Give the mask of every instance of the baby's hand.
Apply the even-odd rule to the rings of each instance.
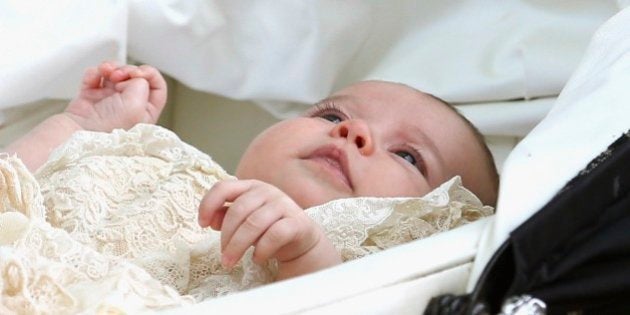
[[[339,255],[316,223],[311,220],[291,198],[274,186],[257,180],[229,180],[216,183],[202,199],[199,209],[199,224],[203,227],[209,226],[221,232],[222,264],[229,269],[239,261],[250,246],[255,246],[253,258],[255,262],[260,264],[271,258],[277,258],[279,265],[278,279],[291,277],[315,271],[341,262]]]
[[[127,65],[118,67],[111,63],[106,62],[96,67],[88,68],[85,73],[79,95],[71,101],[64,113],[85,130],[108,132],[117,128],[129,129],[138,123],[156,123],[166,102],[167,89],[165,80],[155,68],[146,65],[140,66]]]

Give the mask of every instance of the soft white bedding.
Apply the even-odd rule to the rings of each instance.
[[[152,64],[192,88],[239,99],[253,100],[280,116],[287,116],[346,84],[365,79],[383,79],[402,82],[437,95],[449,101],[463,104],[538,98],[557,95],[579,61],[591,35],[598,26],[624,5],[615,0],[546,2],[521,0],[509,0],[490,6],[480,1],[456,2],[403,0],[395,2],[337,1],[297,2],[281,0],[250,1],[196,0],[149,1],[145,0],[98,0],[87,2],[64,0],[52,2],[41,0],[30,1],[8,0],[0,3],[0,36],[5,48],[0,53],[0,109],[15,106],[44,98],[69,98],[74,95],[83,69],[106,59],[124,61],[127,56],[139,62]]]

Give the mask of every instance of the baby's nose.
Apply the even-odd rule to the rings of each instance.
[[[357,147],[361,154],[371,154],[373,150],[373,142],[369,127],[363,120],[355,119],[348,119],[336,124],[332,131],[332,135],[335,137],[345,138]]]

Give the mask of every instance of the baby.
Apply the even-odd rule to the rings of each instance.
[[[198,215],[199,225],[221,231],[222,264],[229,268],[239,261],[249,247],[254,246],[254,262],[261,263],[273,258],[278,262],[277,279],[284,279],[312,272],[340,263],[340,255],[318,226],[302,210],[338,198],[364,196],[390,197],[403,196],[422,196],[455,175],[461,175],[464,184],[486,204],[493,205],[496,199],[498,177],[492,158],[477,130],[451,107],[435,97],[400,84],[374,81],[367,81],[352,85],[319,102],[302,116],[282,121],[270,127],[255,138],[241,158],[235,174],[238,179],[220,182],[212,187],[201,201]],[[112,63],[105,63],[86,71],[80,92],[63,113],[50,117],[5,149],[18,155],[31,171],[37,170],[47,159],[50,151],[65,141],[77,130],[109,132],[117,128],[128,129],[138,123],[155,123],[166,102],[166,83],[158,71],[150,66],[118,66]]]

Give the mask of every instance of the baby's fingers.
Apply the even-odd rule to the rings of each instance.
[[[141,77],[149,82],[150,92],[148,102],[154,106],[148,108],[151,115],[153,117],[157,120],[166,103],[167,97],[167,85],[164,78],[156,68],[146,65],[141,65],[134,71],[129,74],[133,77]]]
[[[255,245],[258,239],[267,232],[269,228],[277,223],[282,217],[281,211],[275,211],[266,207],[262,207],[249,215],[231,236],[224,247],[222,254],[222,264],[227,267],[232,267],[244,254],[249,247]],[[222,233],[222,244],[224,239],[225,233]]]
[[[132,65],[126,65],[115,68],[111,71],[109,75],[109,79],[113,82],[116,83],[128,80],[131,78],[136,78],[131,74],[139,69],[137,68],[139,67]],[[138,77],[140,76],[135,76]]]
[[[118,63],[114,61],[106,61],[102,63],[98,66],[98,70],[102,76],[107,77],[109,77],[112,72],[113,71],[118,68]]]
[[[265,231],[265,232],[259,239],[256,245],[253,257],[254,261],[259,264],[269,259],[277,256],[280,250],[297,239],[300,232],[298,229],[298,225],[293,218],[284,218],[277,221]],[[289,260],[296,257],[277,257],[280,260]],[[299,252],[306,252],[308,248],[303,249],[299,249]],[[300,255],[295,252],[290,252],[296,256]]]
[[[166,89],[166,82],[164,78],[159,71],[155,68],[151,66],[147,65],[142,65],[137,67],[137,68],[130,72],[130,76],[135,77],[140,77],[146,79],[149,83],[151,89],[159,89],[161,90]]]
[[[214,217],[220,212],[225,216],[225,206],[226,202],[232,202],[245,191],[250,188],[249,187],[246,182],[235,180],[226,180],[217,183],[205,194],[200,203],[198,211],[198,221],[200,226],[205,227],[217,222]],[[213,228],[218,229],[219,227],[212,226]]]
[[[200,222],[200,226],[204,227],[209,226],[214,230],[216,231],[220,231],[223,225],[224,220],[228,209],[228,205],[224,206],[221,207],[221,208],[214,212],[214,213],[207,225],[205,226]]]
[[[224,249],[230,241],[232,237],[240,227],[241,225],[246,223],[246,220],[250,220],[254,219],[253,223],[257,223],[255,212],[263,210],[268,211],[273,210],[268,207],[260,208],[269,202],[270,194],[267,186],[251,182],[248,189],[246,190],[233,201],[226,214],[221,227],[221,248]]]
[[[83,77],[81,89],[84,90],[94,89],[102,87],[101,86],[102,78],[103,78],[96,67],[89,67],[91,68],[87,68],[85,72]]]

